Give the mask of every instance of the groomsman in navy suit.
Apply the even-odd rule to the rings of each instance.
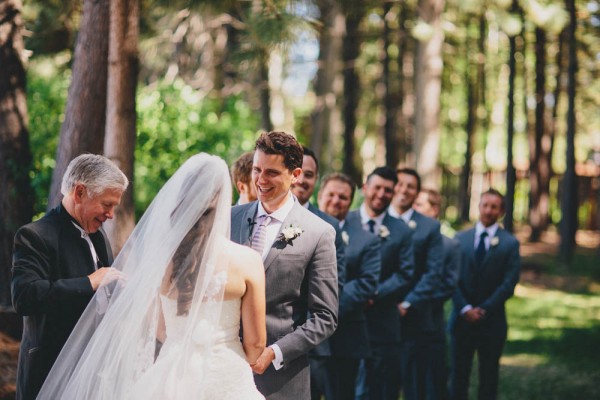
[[[509,233],[500,227],[497,221],[504,213],[504,198],[497,190],[489,189],[481,195],[479,206],[479,220],[475,227],[457,234],[463,256],[459,277],[458,287],[453,297],[453,311],[449,324],[452,341],[452,368],[451,393],[453,399],[464,400],[468,399],[469,381],[474,353],[478,354],[479,378],[478,400],[493,400],[497,398],[497,392],[499,376],[499,362],[507,335],[507,323],[505,309],[505,303],[513,294],[519,279],[520,267],[519,242]]]
[[[388,167],[378,167],[368,176],[363,188],[364,201],[358,210],[350,212],[346,218],[346,224],[352,225],[359,224],[363,229],[379,236],[381,244],[381,271],[377,288],[374,296],[368,303],[367,318],[372,357],[365,360],[366,372],[366,383],[369,399],[378,400],[397,400],[400,388],[399,370],[400,366],[400,316],[397,306],[399,300],[405,297],[409,290],[413,275],[414,261],[412,247],[412,231],[403,221],[388,215],[388,208],[392,199],[397,178],[395,171]]]
[[[408,400],[426,399],[433,400],[443,399],[446,391],[443,370],[432,372],[432,366],[442,366],[445,361],[444,356],[445,330],[443,309],[437,308],[436,293],[443,289],[443,245],[439,222],[421,214],[412,208],[414,202],[421,187],[421,179],[415,170],[407,168],[396,170],[398,179],[392,204],[388,212],[392,216],[403,220],[413,231],[413,247],[415,268],[410,291],[398,306],[401,317],[402,359],[402,382],[404,398]]]
[[[445,328],[444,305],[447,300],[452,297],[457,285],[461,257],[460,244],[454,237],[454,233],[451,228],[441,225],[444,257],[443,260],[443,266],[442,283],[434,296],[432,305],[433,315],[437,316],[440,324]],[[424,215],[431,218],[438,219],[441,211],[442,203],[442,196],[436,190],[428,188],[422,188],[419,193],[413,205],[414,209]],[[428,366],[426,373],[431,376],[436,383],[436,387],[444,391],[442,394],[443,398],[447,398],[448,394],[447,389],[446,343],[444,335],[440,344],[443,346],[436,358]]]
[[[346,280],[339,298],[338,326],[335,333],[329,339],[332,355],[327,362],[327,375],[332,391],[327,400],[338,400],[355,399],[355,386],[360,360],[371,356],[368,333],[368,328],[364,308],[367,301],[375,296],[381,267],[380,239],[375,234],[365,231],[357,218],[347,223],[346,219],[354,194],[355,186],[351,178],[343,174],[333,173],[323,178],[318,197],[319,208],[339,221],[346,246],[345,256]]]
[[[298,200],[301,205],[334,227],[336,231],[336,242],[335,240],[338,277],[338,293],[340,296],[345,280],[345,262],[344,257],[345,245],[341,235],[341,230],[337,219],[323,212],[309,202],[314,190],[319,174],[319,166],[317,158],[314,152],[303,145],[303,156],[302,171],[295,183],[292,184],[291,190]],[[311,398],[315,400],[320,400],[323,394],[329,399],[333,395],[330,382],[327,378],[326,361],[331,355],[329,340],[325,340],[311,351],[309,355],[311,382]]]

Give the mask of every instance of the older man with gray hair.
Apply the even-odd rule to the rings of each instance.
[[[61,191],[64,196],[60,205],[38,220],[20,228],[15,235],[11,287],[13,305],[18,314],[22,316],[24,328],[20,351],[17,378],[17,399],[35,399],[47,375],[76,323],[101,282],[107,283],[118,276],[109,266],[113,260],[109,242],[101,227],[106,220],[113,218],[115,207],[120,204],[121,198],[129,183],[127,178],[112,161],[100,155],[84,154],[72,160],[63,176]]]

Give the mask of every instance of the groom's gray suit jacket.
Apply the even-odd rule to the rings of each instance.
[[[284,366],[276,371],[272,365],[262,375],[255,375],[255,381],[259,390],[269,399],[310,399],[308,358],[307,353],[313,348],[333,333],[337,325],[338,293],[335,239],[335,230],[329,225],[296,202],[282,225],[282,230],[291,225],[300,227],[304,232],[289,243],[276,239],[268,253],[264,262],[266,278],[266,302],[267,346],[276,343],[282,351]],[[232,208],[231,240],[244,245],[248,245],[257,211],[258,201]],[[311,316],[307,318],[309,311]]]

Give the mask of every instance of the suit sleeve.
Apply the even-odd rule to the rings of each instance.
[[[339,317],[341,318],[349,312],[354,310],[358,307],[363,307],[368,300],[373,297],[376,289],[381,267],[380,239],[374,237],[370,243],[365,247],[361,257],[358,276],[345,284],[340,297]]]
[[[427,246],[427,263],[425,271],[415,286],[407,296],[405,300],[414,305],[418,305],[421,302],[434,299],[437,293],[443,285],[443,245],[442,236],[439,227],[439,223],[437,223],[430,229]]]
[[[338,290],[340,295],[346,281],[346,277],[345,274],[346,270],[345,261],[345,245],[343,239],[341,235],[341,229],[338,227],[334,227],[336,232],[335,240],[336,256],[337,266],[337,270]]]
[[[51,250],[48,242],[44,240],[32,229],[25,227],[19,230],[15,237],[11,288],[13,305],[17,313],[22,316],[46,312],[50,309],[70,302],[75,299],[93,296],[93,289],[87,276],[82,277],[51,280]]]
[[[501,308],[508,299],[513,295],[515,286],[518,283],[520,271],[520,265],[519,244],[515,239],[510,245],[508,258],[506,262],[507,269],[503,281],[493,293],[485,301],[481,303],[480,307],[487,311],[491,311],[492,312]]]
[[[456,289],[459,276],[459,268],[461,264],[461,253],[459,244],[456,240],[447,238],[446,242],[444,244],[443,273],[442,280],[443,284],[441,285],[440,289],[436,295],[436,300],[444,301],[451,297]]]
[[[414,261],[412,245],[412,231],[408,230],[402,237],[398,247],[395,271],[385,280],[379,283],[375,299],[380,300],[388,296],[395,296],[403,297],[409,289],[414,271]]]
[[[319,237],[315,250],[307,268],[307,305],[310,317],[292,332],[279,339],[276,343],[280,348],[285,362],[284,368],[289,362],[306,353],[331,335],[337,326],[338,304],[337,266],[335,244],[335,230],[327,224],[327,228]]]

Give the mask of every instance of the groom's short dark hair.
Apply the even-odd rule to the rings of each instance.
[[[284,132],[270,131],[272,132],[263,132],[256,141],[255,150],[260,150],[266,154],[275,155],[282,155],[284,158],[284,164],[288,170],[292,171],[292,170],[302,167],[304,151],[302,147],[293,136]]]

